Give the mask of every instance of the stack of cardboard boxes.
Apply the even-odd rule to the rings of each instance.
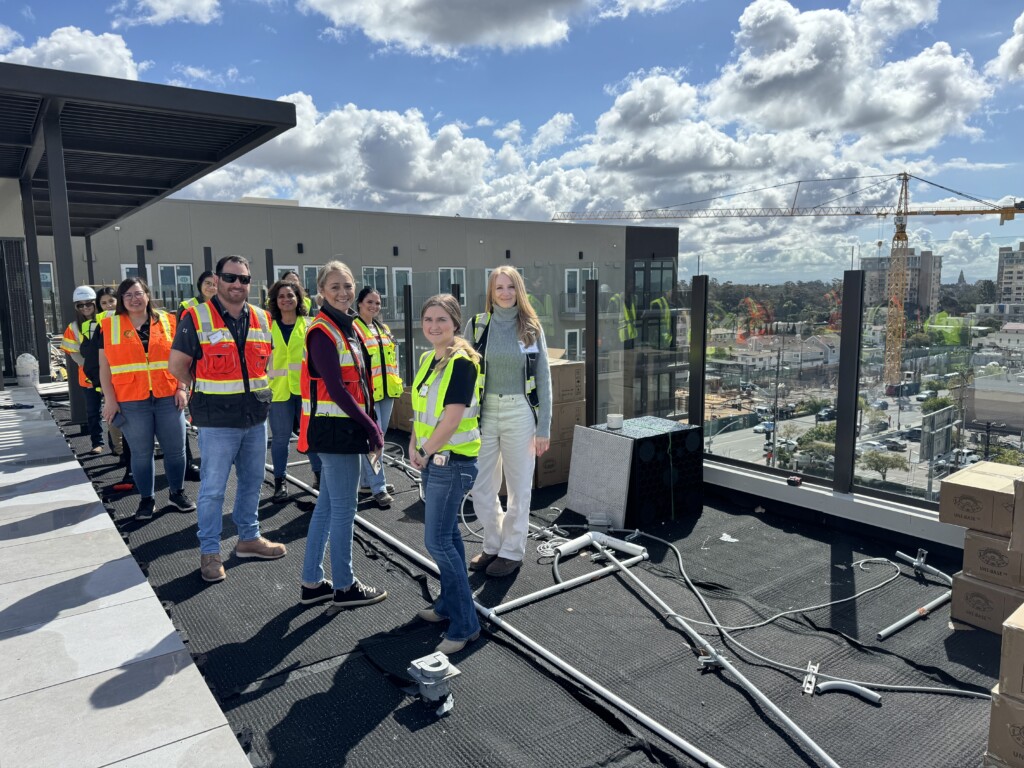
[[[940,520],[967,527],[964,546],[963,572],[954,576],[951,618],[1003,635],[999,683],[993,688],[988,748],[984,764],[993,768],[1024,768],[1024,468],[986,462],[980,462],[952,475],[943,482],[940,495]]]
[[[536,489],[567,482],[575,425],[584,425],[586,416],[584,382],[584,363],[551,358],[550,365],[553,400],[549,451],[537,459],[533,483]],[[411,431],[413,418],[409,388],[395,402],[390,422],[390,428],[407,432]],[[561,353],[557,350],[551,350],[555,356]]]
[[[1022,468],[988,462],[980,462],[955,473],[942,482],[940,497],[940,520],[967,528],[964,547],[963,571],[953,577],[953,591],[951,613],[953,619],[1000,634],[1003,623],[1024,601],[1024,568],[1020,552],[1010,551],[1015,498],[1014,481],[1024,476]],[[1020,539],[1024,546],[1024,529]]]

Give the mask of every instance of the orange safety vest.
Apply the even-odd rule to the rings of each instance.
[[[398,367],[396,342],[388,325],[374,321],[374,328],[367,326],[358,315],[353,322],[370,358],[370,372],[373,398],[374,402],[380,402],[384,397],[397,398],[403,394],[403,384]]]
[[[150,320],[150,332],[148,350],[144,347],[128,315],[116,314],[104,318],[101,322],[104,345],[103,350],[109,366],[116,398],[120,402],[131,402],[143,400],[149,397],[172,397],[177,387],[177,381],[168,371],[168,361],[176,327],[176,319],[166,312],[158,309],[156,318]]]
[[[300,382],[302,393],[302,409],[298,450],[304,453],[309,449],[308,434],[311,418],[349,418],[343,409],[335,403],[321,377],[313,377],[309,368],[309,343],[315,332],[327,333],[338,351],[341,376],[344,387],[360,407],[365,410],[370,399],[368,375],[360,348],[353,349],[344,333],[327,315],[321,312],[309,325],[306,332],[306,349],[301,367]]]
[[[69,356],[80,355],[80,348],[83,337],[79,322],[76,321],[69,324],[65,330],[62,339],[61,350]],[[78,365],[78,382],[80,387],[85,388],[92,388],[93,384],[88,379],[85,375],[83,365]]]
[[[192,391],[206,395],[238,395],[270,388],[267,365],[272,353],[272,339],[269,317],[264,310],[248,304],[249,324],[244,350],[248,380],[242,379],[242,366],[235,340],[222,317],[211,302],[207,301],[188,308],[185,313],[192,317],[203,356],[196,361]]]

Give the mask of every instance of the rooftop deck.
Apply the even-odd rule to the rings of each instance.
[[[119,535],[75,528],[67,511],[44,523],[35,505],[61,498],[85,500],[90,491],[62,440],[47,457],[44,496],[24,467],[0,463],[0,548],[0,679],[24,679],[16,691],[0,688],[0,732],[5,732],[2,765],[106,765],[116,762],[100,752],[133,756],[132,765],[225,764],[206,746],[170,760],[142,748],[140,733],[160,732],[184,754],[207,734],[237,734],[253,766],[376,766],[699,765],[703,763],[649,727],[653,721],[722,765],[771,767],[828,765],[739,685],[734,673],[702,666],[692,645],[644,592],[620,575],[609,575],[501,614],[500,619],[547,650],[542,655],[491,622],[480,640],[452,658],[462,674],[454,681],[454,709],[442,718],[409,691],[408,663],[433,651],[439,628],[414,619],[438,584],[430,570],[397,550],[386,537],[423,552],[422,504],[412,479],[392,468],[397,503],[384,512],[363,501],[359,517],[379,532],[357,525],[353,564],[360,579],[389,590],[384,603],[339,613],[297,604],[299,577],[312,496],[296,488],[287,504],[273,504],[266,485],[260,513],[265,535],[290,546],[283,561],[253,562],[226,556],[227,580],[210,586],[199,579],[194,515],[172,512],[158,476],[157,518],[143,523],[132,520],[137,496],[110,499],[110,516],[173,624],[150,630],[142,619],[115,617],[111,590],[100,589],[94,604],[65,598],[80,568],[70,554],[40,549],[40,537],[75,538],[74,552],[103,552],[122,543]],[[651,558],[631,570],[676,613],[687,618],[715,648],[842,767],[925,765],[935,768],[980,767],[987,738],[989,702],[981,698],[890,691],[875,706],[849,693],[802,694],[802,672],[780,670],[753,656],[753,651],[802,670],[812,661],[825,674],[881,684],[954,688],[986,694],[998,677],[999,637],[949,622],[948,606],[881,643],[875,633],[948,589],[942,582],[884,563],[853,566],[861,558],[890,558],[914,544],[896,537],[887,541],[823,517],[806,522],[783,514],[782,506],[738,493],[708,496],[705,507],[644,532],[677,545],[688,575],[724,626],[756,624],[782,611],[836,601],[896,578],[862,597],[731,633],[746,649],[721,637],[685,582],[671,548],[651,538],[639,539]],[[534,541],[519,575],[499,580],[470,575],[480,604],[488,608],[554,584],[551,559],[538,553]],[[534,523],[581,534],[584,520],[564,508],[565,485],[534,492]],[[646,715],[648,726],[594,694],[552,664],[550,652]],[[121,569],[136,581],[116,593],[120,606],[150,593],[123,552],[102,570]],[[121,476],[110,456],[83,459],[85,473],[101,491]],[[183,736],[186,723],[210,710],[215,700],[227,721],[200,736]],[[563,579],[594,573],[603,566],[586,551],[560,563]],[[86,611],[112,617],[106,629],[64,633],[63,627]],[[64,656],[107,656],[61,683]],[[100,739],[90,725],[114,701],[133,715],[108,720]],[[177,694],[167,680],[201,678],[211,692]],[[960,565],[947,551],[928,561],[950,574]],[[466,555],[480,551],[470,513]],[[230,553],[235,529],[225,518],[224,553]],[[74,427],[67,430],[73,449],[89,447]],[[308,467],[296,466],[296,477],[309,480]],[[62,424],[68,412],[57,406],[53,416]],[[136,681],[114,690],[111,680]],[[151,697],[167,693],[175,705]]]

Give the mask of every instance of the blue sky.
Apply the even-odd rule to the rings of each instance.
[[[795,180],[910,173],[990,201],[1022,199],[1020,127],[1024,113],[1024,16],[1018,3],[923,0],[855,0],[851,3],[708,0],[328,0],[0,0],[0,60],[296,102],[300,125],[280,139],[184,191],[185,196],[229,200],[248,195],[288,197],[307,205],[517,219],[547,219],[556,210],[649,208],[720,196]],[[891,224],[851,220],[728,219],[679,223],[682,275],[692,274],[699,253],[707,270],[724,280],[761,281],[839,276],[852,254],[873,255],[893,237]],[[944,283],[964,270],[968,279],[995,278],[995,249],[1024,241],[1024,217],[1004,227],[983,219],[911,220],[911,242],[944,254]],[[852,193],[871,182],[833,181],[802,186],[800,202],[810,205]],[[789,205],[792,187],[718,201],[718,206]],[[914,184],[912,202],[950,201],[953,195]],[[894,202],[896,188],[848,197],[847,202]]]

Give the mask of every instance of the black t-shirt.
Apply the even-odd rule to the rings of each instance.
[[[443,406],[455,404],[471,405],[475,393],[477,374],[477,368],[469,359],[458,357],[451,360],[449,364],[452,368],[452,375],[445,396]],[[433,365],[416,384],[417,389],[423,386],[424,381],[429,378]],[[434,357],[434,366],[439,359]]]
[[[286,324],[280,321],[275,321],[282,335],[283,341],[286,346],[289,344],[291,336],[295,326],[295,324]]]

